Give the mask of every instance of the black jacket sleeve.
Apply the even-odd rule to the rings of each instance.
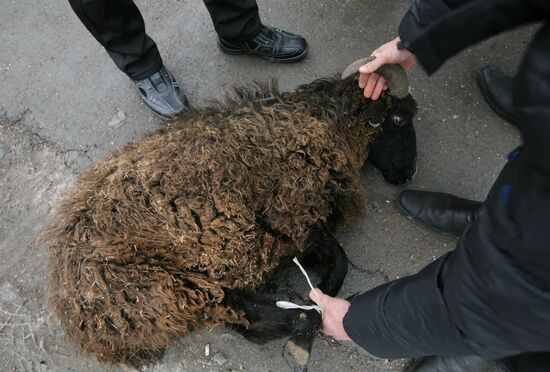
[[[414,53],[424,69],[430,74],[436,71],[446,60],[465,48],[489,37],[526,23],[544,20],[545,14],[549,5],[528,4],[528,0],[476,0],[474,1],[467,1],[461,6],[442,14],[442,17],[421,28],[416,28],[406,25],[415,23],[403,21],[400,27],[400,36],[402,40],[402,45]],[[535,3],[542,0],[533,0]]]
[[[477,221],[463,234],[456,249],[440,258],[415,275],[385,284],[356,297],[344,319],[345,330],[353,340],[372,354],[382,357],[414,357],[432,355],[455,355],[474,354],[490,358],[496,358],[520,353],[550,350],[550,206],[550,27],[547,22],[542,27],[527,50],[515,80],[515,108],[521,121],[524,146],[518,157],[507,164],[492,189]],[[443,14],[438,21],[421,12],[423,0],[417,0],[415,9],[406,14],[421,28],[400,27],[400,31],[414,30],[401,37],[406,47],[415,53],[420,64],[430,73],[438,69],[444,61],[466,47],[503,30],[528,22],[550,19],[550,2],[546,0],[483,0],[469,1],[456,8],[439,0],[424,0],[436,4],[434,14]]]
[[[418,274],[385,284],[354,298],[350,307],[344,319],[344,326],[347,333],[353,341],[374,355],[387,358],[416,357],[430,355],[464,354],[471,354],[471,350],[468,345],[461,340],[461,333],[454,323],[445,302],[440,281],[440,274],[451,254],[447,254],[426,267]]]
[[[403,46],[412,51],[428,74],[434,73],[448,59],[465,48],[489,37],[524,24],[540,21],[545,23],[526,53],[514,82],[514,104],[523,128],[522,133],[526,151],[529,155],[532,165],[546,174],[550,174],[550,134],[548,122],[550,95],[550,44],[548,40],[548,25],[550,21],[550,1],[546,0],[416,0],[402,21],[399,30]]]
[[[401,39],[404,43],[420,35],[427,28],[432,24],[443,18],[453,11],[452,10],[462,5],[464,5],[474,0],[415,0],[401,21],[399,26],[398,33]]]

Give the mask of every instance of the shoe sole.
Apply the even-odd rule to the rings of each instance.
[[[152,110],[154,109],[149,108],[153,114],[155,116],[165,121],[168,121],[176,119],[177,116],[167,116],[157,112],[158,111]]]
[[[165,121],[175,120],[176,119],[183,113],[189,109],[189,106],[187,100],[185,100],[184,105],[185,106],[183,110],[172,116],[169,116],[158,112],[146,104],[144,100],[142,98],[142,103],[157,117]]]
[[[183,110],[176,114],[172,116],[168,116],[164,114],[158,112],[148,106],[144,103],[144,104],[154,115],[155,116],[165,121],[169,121],[177,119],[181,114],[187,110],[187,108],[184,108]]]
[[[225,47],[220,43],[218,41],[218,46],[223,53],[231,55],[249,55],[259,57],[266,60],[277,63],[290,63],[299,61],[305,58],[308,51],[309,46],[307,46],[303,52],[299,55],[293,57],[285,58],[279,58],[272,56],[268,56],[246,49],[229,49]]]
[[[482,95],[488,104],[495,113],[518,128],[520,124],[514,119],[509,117],[509,115],[501,110],[496,103],[492,100],[491,95],[482,77],[482,73],[483,72],[479,71],[476,78],[478,86],[482,92]]]

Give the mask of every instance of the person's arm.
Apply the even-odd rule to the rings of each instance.
[[[358,83],[367,98],[377,99],[381,90],[387,88],[385,82],[382,77],[375,73],[381,62],[388,63],[400,63],[405,69],[409,69],[418,60],[428,74],[432,74],[448,59],[463,49],[484,39],[520,25],[540,20],[549,19],[550,3],[545,0],[416,0],[404,17],[399,27],[399,37],[384,45],[371,55],[375,55],[385,45],[392,44],[377,60],[365,65],[360,69],[361,75]],[[406,51],[415,57],[414,62],[410,58],[405,65],[397,59],[391,58],[392,49],[396,49],[402,51]]]
[[[449,255],[445,255],[425,268],[418,274],[387,283],[354,297],[351,304],[345,300],[324,295],[316,288],[317,293],[310,292],[310,298],[323,308],[322,332],[339,340],[351,340],[372,354],[381,357],[390,358],[415,357],[429,355],[446,354],[451,351],[462,354],[468,353],[469,349],[460,339],[460,334],[452,322],[441,292],[439,275]]]
[[[414,53],[418,61],[429,75],[440,68],[445,61],[467,47],[489,37],[524,24],[545,20],[547,25],[539,31],[534,42],[526,53],[518,72],[514,84],[514,105],[520,121],[525,151],[528,163],[527,167],[533,171],[543,172],[546,176],[550,176],[550,127],[547,123],[550,115],[550,89],[550,61],[548,56],[550,52],[548,24],[550,20],[550,1],[544,0],[476,0],[454,9],[439,20],[430,24],[425,30],[404,41],[403,46]],[[511,199],[519,197],[512,192]]]
[[[465,5],[475,0],[415,0],[402,19],[398,28],[398,34],[401,40],[403,40],[402,44],[407,42],[412,39],[417,37],[430,26],[446,16],[456,8]]]
[[[444,278],[442,272],[451,253],[442,257],[422,270],[418,274],[387,283],[354,298],[343,320],[343,326],[348,336],[356,343],[375,356],[387,358],[419,357],[430,355],[461,355],[474,353],[471,347],[463,339],[460,331],[454,322],[448,309],[443,293]]]
[[[535,40],[537,47],[531,47],[527,52],[514,82],[514,101],[515,109],[522,124],[522,132],[524,143],[524,150],[529,163],[528,167],[535,171],[543,172],[546,176],[550,176],[550,126],[546,124],[550,114],[550,92],[548,88],[550,80],[550,62],[548,56],[550,52],[548,24],[550,18],[550,1],[544,0],[476,0],[456,9],[428,27],[420,34],[403,43],[404,47],[414,52],[419,62],[429,75],[433,73],[448,59],[463,49],[488,37],[509,29],[528,23],[545,20],[547,25],[540,30]],[[519,196],[512,195],[512,199]]]
[[[505,168],[489,196],[486,208],[481,211],[479,218],[462,236],[456,249],[430,264],[417,274],[387,283],[355,297],[350,305],[344,300],[321,296],[321,304],[323,311],[323,331],[338,339],[350,338],[373,355],[386,358],[417,357],[433,355],[477,355],[488,358],[497,358],[520,353],[550,350],[550,314],[547,310],[550,306],[550,265],[548,247],[550,209],[550,195],[547,190],[549,182],[533,184],[534,178],[526,180],[532,184],[523,191],[529,195],[521,203],[522,211],[515,210],[502,194],[502,187],[517,179],[517,173],[522,171],[527,157],[522,152],[513,165]],[[521,217],[522,223],[516,223],[511,219]]]
[[[360,72],[359,87],[364,90],[364,97],[377,100],[383,91],[387,89],[386,80],[375,72],[381,65],[390,63],[399,64],[406,70],[411,69],[416,62],[414,51],[408,50],[403,45],[408,44],[410,40],[418,36],[428,27],[452,11],[456,7],[466,4],[473,0],[415,0],[403,18],[399,26],[398,37],[376,49],[371,55],[377,58],[374,62],[363,67]]]
[[[387,283],[354,297],[351,304],[345,300],[324,295],[316,288],[317,294],[310,292],[310,298],[321,306],[323,310],[322,332],[339,340],[351,340],[375,356],[387,358],[419,357],[429,355],[464,354],[472,353],[470,347],[462,341],[460,332],[453,322],[445,303],[439,277],[450,254],[447,254],[425,268],[418,274]]]
[[[417,59],[428,74],[432,74],[448,59],[460,51],[469,46],[505,30],[509,30],[520,25],[541,20],[548,16],[549,3],[543,5],[541,0],[474,0],[454,9],[426,27],[420,32],[410,34],[402,41],[402,46],[417,55]],[[400,35],[406,33],[400,28]]]

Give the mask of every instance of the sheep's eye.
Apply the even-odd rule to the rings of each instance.
[[[401,126],[405,125],[407,122],[406,118],[400,115],[394,114],[391,117],[392,121],[395,125],[400,127]]]

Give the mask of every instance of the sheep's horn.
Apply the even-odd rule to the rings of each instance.
[[[376,72],[385,78],[386,81],[391,94],[398,98],[404,98],[409,94],[408,89],[408,81],[407,74],[401,66],[397,64],[393,64],[389,65],[382,65]],[[371,57],[363,58],[356,61],[349,65],[344,71],[341,76],[342,80],[357,72],[361,66],[376,59],[372,55]]]

